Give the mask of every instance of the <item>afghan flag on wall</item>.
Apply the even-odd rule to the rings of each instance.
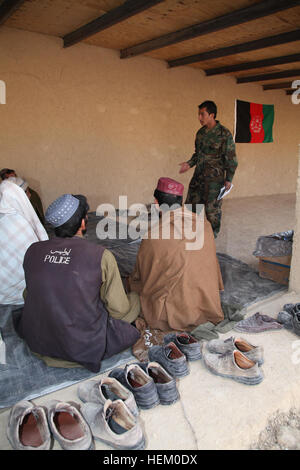
[[[273,141],[274,105],[264,105],[238,100],[236,100],[235,133],[235,142],[240,143],[269,143]]]

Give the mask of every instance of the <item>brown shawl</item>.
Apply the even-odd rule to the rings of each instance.
[[[217,323],[224,319],[220,299],[220,290],[224,289],[219,265],[216,253],[215,243],[211,225],[202,213],[203,220],[202,233],[204,227],[204,243],[202,249],[188,250],[186,244],[191,242],[190,235],[185,239],[186,232],[182,230],[183,236],[179,240],[175,235],[179,228],[178,220],[183,220],[182,215],[192,220],[194,230],[197,215],[185,208],[180,208],[170,213],[171,239],[150,239],[150,232],[147,239],[143,239],[138,253],[136,265],[134,271],[129,278],[130,289],[140,294],[142,314],[150,327],[165,331],[171,330],[188,331],[205,322]],[[164,215],[157,226],[161,236],[164,225]]]

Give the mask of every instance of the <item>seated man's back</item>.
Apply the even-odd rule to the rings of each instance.
[[[33,244],[26,253],[24,260],[24,268],[27,292],[23,314],[18,329],[19,334],[24,338],[32,351],[41,355],[77,363],[94,372],[99,371],[101,360],[127,348],[136,342],[139,336],[137,330],[127,322],[109,317],[105,304],[100,295],[100,289],[103,281],[101,268],[103,255],[106,250],[99,245],[87,241],[78,234],[71,237],[56,237],[47,241]],[[67,194],[66,205],[51,219],[54,221],[70,211],[71,216],[78,214],[78,219],[81,224],[81,233],[85,223],[87,210],[80,213],[80,204],[85,202],[81,199],[78,207],[78,198]]]
[[[171,330],[190,331],[200,324],[207,322],[217,323],[224,319],[220,299],[220,290],[223,290],[223,284],[215,247],[215,242],[211,226],[203,213],[203,226],[199,228],[204,231],[203,247],[199,249],[187,249],[187,245],[192,240],[185,238],[183,230],[181,238],[170,237],[170,239],[144,239],[141,244],[136,263],[135,269],[129,279],[129,283],[131,290],[139,292],[140,296],[142,313],[147,323],[150,327],[159,329],[163,331]],[[176,229],[185,217],[196,223],[197,214],[185,208],[180,207],[174,211],[171,211],[170,223],[171,227],[170,234],[175,233]],[[159,223],[159,230],[164,224],[164,214]]]

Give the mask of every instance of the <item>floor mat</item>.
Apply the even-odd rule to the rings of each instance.
[[[280,292],[285,292],[287,287],[279,284],[267,279],[261,278],[256,270],[239,260],[222,253],[217,253],[224,285],[224,290],[221,294],[221,303],[224,314],[224,320],[216,325],[209,322],[198,326],[191,333],[199,340],[209,340],[217,338],[220,333],[225,333],[229,331],[234,327],[236,323],[244,318],[247,307],[253,304],[266,299]]]
[[[32,354],[25,342],[16,334],[13,324],[13,317],[21,314],[21,307],[1,305],[0,310],[0,331],[6,347],[6,364],[0,364],[0,408],[8,407],[23,399],[32,399],[63,388],[94,376],[135,359],[130,349],[103,361],[99,372],[95,374],[81,367],[69,369],[49,367],[41,360]],[[224,324],[219,324],[217,331],[222,332],[222,328],[232,328],[232,323],[241,319],[241,313],[244,308],[275,293],[286,290],[284,286],[268,280],[260,278],[257,272],[244,263],[227,255],[218,253],[219,260],[225,289],[221,297],[222,305],[225,317]],[[139,247],[139,241],[128,238],[124,240],[98,240],[95,229],[100,218],[91,212],[89,219],[87,239],[96,243],[100,243],[110,249],[115,255],[122,277],[125,277],[132,272]],[[54,235],[49,228],[49,236]]]
[[[271,280],[265,279],[260,277],[258,271],[254,269],[245,263],[228,255],[221,253],[217,253],[224,284],[224,292],[221,293],[221,300],[225,316],[231,318],[236,311],[240,311],[250,305],[266,298],[279,292],[288,290],[286,286],[277,283]]]
[[[13,324],[13,318],[21,314],[21,307],[1,305],[0,308],[0,328],[3,340],[6,346],[6,364],[0,364],[0,408],[8,407],[23,399],[29,400],[68,386],[80,381],[94,376],[134,359],[130,349],[102,361],[100,372],[95,374],[82,367],[74,368],[59,368],[49,367],[41,360],[32,353],[25,342],[16,334]]]

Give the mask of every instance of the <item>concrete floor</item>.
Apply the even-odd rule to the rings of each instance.
[[[265,362],[263,366],[264,380],[257,386],[248,386],[214,375],[207,370],[201,360],[190,363],[190,374],[177,382],[181,399],[171,406],[160,406],[140,413],[140,421],[146,437],[146,450],[228,450],[249,449],[251,444],[256,441],[259,434],[265,427],[270,416],[278,410],[285,412],[292,407],[300,408],[300,339],[286,329],[253,335],[236,333],[232,331],[219,336],[224,339],[230,336],[243,337],[253,344],[264,346]],[[217,250],[226,253],[254,266],[257,261],[252,255],[258,236],[292,229],[294,224],[294,211],[295,197],[291,195],[236,199],[224,201],[224,206],[222,231],[217,241]],[[276,318],[283,305],[300,301],[300,295],[286,291],[248,308],[246,316],[250,316],[258,311]],[[32,400],[37,404],[46,404],[49,399],[81,401],[77,398],[77,384],[54,393]],[[0,414],[0,449],[10,449],[5,432],[9,409]],[[96,440],[96,450],[112,450],[107,446]],[[55,441],[54,449],[60,449],[59,444]]]
[[[221,230],[216,242],[216,247],[218,252],[225,253],[242,261],[253,267],[257,267],[258,263],[257,258],[251,255],[255,248],[257,237],[294,229],[295,219],[295,210],[296,196],[293,194],[282,194],[263,197],[259,196],[255,197],[231,199],[224,198]]]

